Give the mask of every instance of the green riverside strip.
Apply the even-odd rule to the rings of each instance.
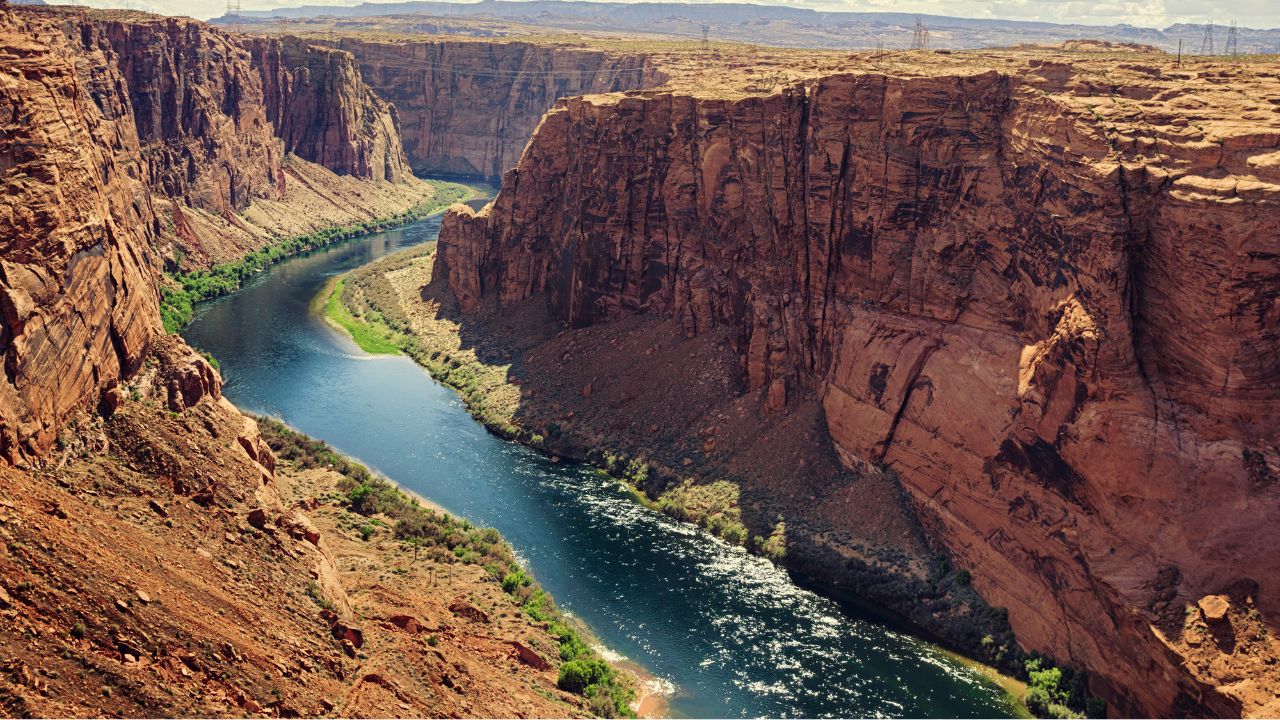
[[[249,277],[288,257],[372,232],[384,230],[413,221],[442,210],[452,204],[473,197],[477,192],[474,188],[460,183],[432,181],[435,191],[430,199],[401,213],[347,226],[335,226],[311,234],[282,239],[247,255],[238,261],[216,265],[210,269],[189,273],[168,273],[168,277],[178,286],[166,286],[161,289],[161,314],[166,332],[177,332],[191,320],[194,305],[199,302],[224,296],[239,289]]]

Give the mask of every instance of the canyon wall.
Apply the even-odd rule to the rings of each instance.
[[[1274,671],[1226,669],[1237,642],[1217,645],[1216,669],[1191,668],[1182,623],[1199,598],[1219,594],[1280,630],[1280,485],[1280,173],[1280,121],[1265,102],[1241,104],[1221,87],[1252,83],[1254,97],[1280,97],[1274,76],[1217,71],[1168,77],[1159,68],[1105,67],[1109,92],[1071,64],[1016,57],[948,71],[830,74],[767,96],[646,93],[562,100],[550,111],[495,201],[481,212],[457,207],[445,218],[435,270],[466,311],[488,299],[508,306],[541,297],[553,319],[578,328],[637,312],[676,318],[689,336],[730,327],[744,387],[760,395],[764,411],[783,412],[799,398],[819,397],[835,448],[850,468],[884,465],[897,472],[931,535],[941,541],[988,601],[1004,608],[1025,647],[1092,671],[1092,687],[1120,714],[1234,714],[1275,710]]]
[[[162,254],[172,257],[174,241],[189,255],[229,260],[248,249],[238,239],[227,253],[215,249],[249,225],[238,215],[262,201],[275,214],[290,208],[323,218],[326,208],[291,204],[287,176],[304,183],[309,191],[342,173],[371,181],[356,192],[344,184],[335,195],[346,212],[391,195],[389,215],[412,207],[425,196],[407,170],[392,110],[362,83],[349,54],[285,39],[239,40],[196,21],[135,13],[67,11],[24,8],[2,12],[2,126],[4,206],[0,347],[6,372],[0,391],[0,455],[11,463],[33,460],[52,445],[68,414],[135,370],[150,340],[160,329],[157,298]],[[289,172],[286,150],[323,166]],[[259,247],[272,239],[260,231],[249,243]],[[383,180],[406,186],[373,193]]]
[[[155,233],[155,218],[145,182],[148,158],[142,157],[122,72],[97,49],[87,51],[48,23],[28,21],[8,10],[0,9],[0,164],[5,190],[0,206],[0,346],[6,375],[0,385],[0,455],[10,464],[32,459],[52,445],[68,413],[120,378],[136,370],[152,337],[161,330],[157,298],[158,265],[150,245]]]
[[[402,147],[395,109],[379,97],[363,81],[350,53],[315,45],[292,36],[246,39],[261,77],[267,117],[282,140],[286,151],[320,164],[337,173],[361,178],[401,182],[412,175]]]
[[[461,40],[412,42],[370,41],[345,37],[334,44],[356,56],[362,77],[382,98],[394,104],[399,114],[405,150],[415,173],[497,178],[514,166],[544,113],[561,97],[653,87],[665,79],[645,55],[517,42],[492,42]]]

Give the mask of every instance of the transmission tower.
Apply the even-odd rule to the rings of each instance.
[[[710,26],[707,24],[701,24],[700,28],[702,35],[702,50],[709,50],[709,36]]]
[[[226,5],[226,13],[227,21],[234,32],[241,32],[240,4],[240,0],[227,0]]]
[[[1224,49],[1224,54],[1234,56],[1239,54],[1238,35],[1238,29],[1235,21],[1232,20],[1228,30],[1228,34]]]
[[[1215,55],[1214,36],[1214,26],[1211,20],[1205,27],[1199,55]]]
[[[911,50],[928,50],[928,41],[929,31],[923,24],[919,18],[917,18],[914,29],[913,38],[911,46]]]

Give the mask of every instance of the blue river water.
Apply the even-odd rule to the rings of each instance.
[[[328,278],[397,250],[434,239],[440,226],[436,217],[286,261],[262,274],[239,293],[201,306],[184,337],[221,360],[225,396],[247,411],[273,415],[357,458],[379,472],[458,515],[498,529],[560,606],[584,622],[608,649],[638,663],[654,675],[674,717],[837,716],[914,717],[1005,717],[1015,712],[1005,693],[988,678],[925,642],[842,612],[834,603],[795,586],[781,568],[635,503],[618,481],[573,463],[554,463],[525,448],[493,436],[468,415],[458,398],[406,357],[370,356],[309,312],[309,303]]]

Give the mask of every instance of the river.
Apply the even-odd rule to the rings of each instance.
[[[471,418],[457,397],[404,356],[370,356],[309,312],[310,301],[328,278],[400,249],[435,239],[441,221],[436,217],[286,261],[257,277],[240,292],[201,306],[183,336],[193,345],[211,353],[221,361],[225,395],[243,410],[273,415],[355,457],[405,487],[474,522],[497,528],[561,607],[585,623],[610,652],[620,654],[649,670],[669,694],[669,712],[675,717],[829,716],[996,717],[1014,713],[1006,694],[990,680],[930,644],[844,612],[836,604],[795,586],[782,569],[636,503],[618,481],[584,466],[553,462],[519,445],[497,439]]]

